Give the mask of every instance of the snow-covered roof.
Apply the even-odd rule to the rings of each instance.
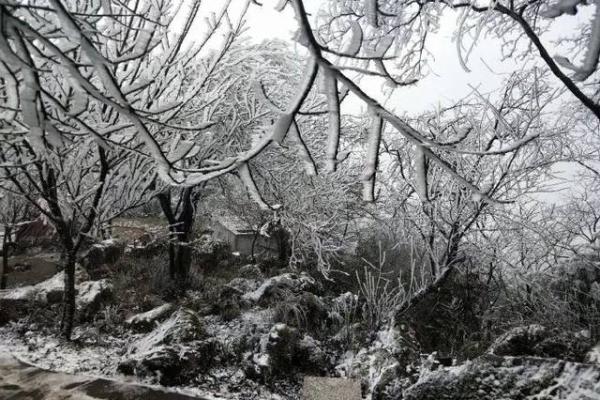
[[[246,222],[238,216],[230,215],[225,215],[214,218],[215,220],[223,226],[230,231],[235,234],[245,234],[252,233],[256,230],[250,224]]]

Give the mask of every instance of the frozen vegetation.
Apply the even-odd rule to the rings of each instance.
[[[0,17],[0,398],[254,399],[329,399],[343,392],[354,399],[387,400],[461,399],[600,400],[600,90],[600,3],[577,0],[420,0],[223,0],[1,0]]]

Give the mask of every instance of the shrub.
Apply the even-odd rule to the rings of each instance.
[[[146,311],[160,304],[162,300],[170,301],[179,298],[188,290],[194,290],[202,287],[202,276],[198,272],[190,271],[185,287],[171,278],[168,269],[168,259],[164,253],[151,258],[140,258],[127,256],[115,265],[112,279],[116,296],[121,300],[124,309],[132,309]]]
[[[268,277],[279,274],[281,270],[285,269],[289,266],[287,261],[276,258],[268,258],[263,260],[258,264],[260,271]]]
[[[451,274],[444,284],[424,298],[407,312],[404,316],[414,330],[416,338],[421,345],[424,352],[431,352],[435,351],[461,358],[471,358],[479,355],[485,351],[490,342],[490,337],[484,334],[485,329],[483,316],[489,304],[489,288],[484,276],[477,271],[461,271],[458,267]]]
[[[275,304],[273,311],[272,319],[274,323],[283,323],[290,326],[299,327],[305,326],[307,319],[307,311],[301,303],[300,305],[299,296],[291,291],[286,289],[278,291],[276,296],[277,300],[272,303]]]
[[[495,305],[488,311],[485,317],[489,324],[497,328],[493,333],[496,335],[516,326],[536,324],[547,325],[551,320],[551,326],[560,330],[573,332],[586,330],[594,341],[600,340],[600,270],[597,256],[583,254],[555,267],[551,270],[544,273],[537,273],[529,274],[524,281],[521,277],[514,277],[507,281],[503,288],[502,295]]]
[[[236,263],[236,259],[232,254],[229,244],[225,242],[215,241],[208,242],[209,243],[197,246],[193,248],[193,261],[202,271],[210,273],[221,269],[224,267],[231,266]]]

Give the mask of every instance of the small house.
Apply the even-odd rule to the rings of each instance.
[[[278,255],[278,244],[276,240],[268,235],[258,226],[253,226],[236,216],[228,215],[214,218],[212,222],[212,233],[213,239],[222,241],[228,244],[232,252],[236,252],[242,255],[248,256],[248,255],[272,257]]]

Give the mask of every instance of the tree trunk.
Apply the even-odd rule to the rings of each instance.
[[[183,283],[187,282],[187,277],[191,266],[192,256],[192,250],[189,244],[190,240],[194,221],[196,201],[194,199],[192,188],[185,188],[182,197],[182,209],[176,227],[177,250],[175,256],[175,262],[173,266],[173,270],[177,279]]]
[[[68,251],[64,271],[64,288],[63,305],[61,325],[61,330],[64,337],[68,340],[70,340],[74,323],[76,307],[75,306],[75,298],[76,294],[75,289],[75,261],[76,257],[73,251]]]
[[[177,243],[175,243],[175,249],[173,262],[171,266],[172,276],[183,284],[187,281],[187,277],[191,266],[192,256],[192,251],[191,247],[187,244],[188,237],[187,233],[181,236]]]
[[[176,276],[175,275],[175,269],[177,249],[177,243],[174,241],[170,241],[169,244],[169,274],[170,278],[174,280]],[[173,232],[172,230],[169,231]]]
[[[259,231],[255,231],[254,234],[253,240],[251,246],[251,261],[252,263],[256,263],[255,252],[255,246],[259,235]]]
[[[7,225],[4,228],[4,232],[2,252],[2,270],[0,276],[0,289],[6,289],[7,280],[8,260],[10,248],[11,227]]]
[[[192,256],[192,250],[189,245],[194,221],[195,211],[198,196],[194,194],[193,188],[184,188],[181,197],[181,212],[177,217],[172,209],[171,200],[171,191],[166,191],[158,195],[158,199],[162,210],[170,225],[170,231],[172,235],[172,240],[169,246],[169,274],[171,278],[178,281],[184,286],[187,282],[187,277],[191,266]]]
[[[291,253],[289,243],[290,234],[281,226],[279,226],[276,232],[276,236],[278,245],[278,259],[284,264],[288,262]]]

